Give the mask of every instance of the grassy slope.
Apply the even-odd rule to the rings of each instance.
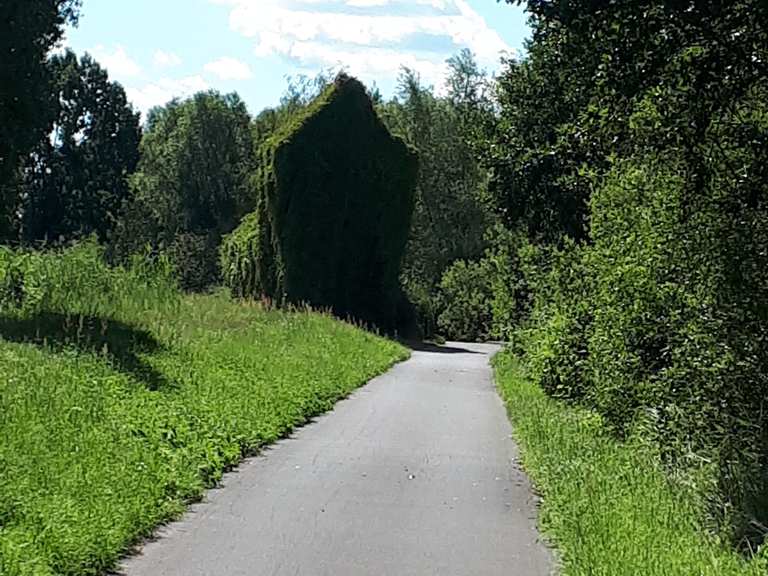
[[[179,514],[188,500],[195,499],[241,456],[281,437],[313,415],[330,409],[336,401],[407,354],[400,346],[324,316],[306,313],[263,312],[259,307],[236,304],[223,295],[185,298],[153,307],[151,294],[142,306],[118,305],[120,322],[44,314],[0,326],[0,575],[96,574],[113,565],[123,550],[138,538],[149,534],[157,524]],[[81,336],[69,338],[46,336],[64,332]],[[103,309],[112,305],[105,301],[94,307]]]
[[[546,396],[539,387],[529,381],[519,361],[506,352],[496,358],[497,383],[508,408],[522,452],[525,466],[543,497],[541,522],[544,529],[560,550],[564,576],[730,576],[763,575],[768,572],[768,556],[750,562],[704,537],[698,525],[699,511],[693,498],[686,495],[679,487],[673,488],[654,464],[656,460],[649,449],[640,445],[619,443],[603,432],[600,419],[587,411],[569,407]]]

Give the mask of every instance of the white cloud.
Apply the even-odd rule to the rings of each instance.
[[[97,45],[91,52],[93,57],[104,67],[108,70],[110,77],[119,81],[123,81],[128,78],[134,78],[141,75],[142,71],[142,67],[130,57],[122,46],[117,46],[111,49],[107,49],[102,45]]]
[[[176,67],[182,64],[181,58],[176,54],[171,52],[167,52],[162,50],[157,50],[154,55],[154,66],[161,68],[167,68]]]
[[[282,56],[295,61],[301,66],[311,68],[343,67],[351,73],[368,80],[392,78],[403,64],[419,72],[426,81],[439,87],[443,80],[445,58],[465,47],[473,50],[482,66],[496,68],[501,52],[513,52],[496,31],[464,0],[209,0],[215,3],[231,6],[230,29],[253,40],[256,56]]]
[[[223,57],[205,65],[204,70],[210,73],[222,80],[246,80],[252,78],[252,72],[248,64],[233,58]]]
[[[164,105],[175,98],[185,98],[198,92],[208,90],[209,86],[205,79],[197,75],[177,79],[163,78],[158,81],[139,87],[125,88],[128,98],[144,115],[155,106]]]

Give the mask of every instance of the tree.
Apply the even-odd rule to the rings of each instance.
[[[481,155],[490,172],[490,192],[500,216],[508,227],[523,230],[533,239],[557,243],[564,234],[579,239],[585,238],[588,195],[588,184],[578,177],[578,170],[587,157],[582,149],[563,139],[562,127],[571,125],[586,105],[588,96],[580,87],[580,82],[575,75],[561,72],[559,63],[562,57],[557,51],[557,41],[533,42],[529,47],[529,56],[525,61],[507,60],[497,83],[499,115]]]
[[[493,96],[494,83],[479,66],[473,53],[468,49],[464,49],[447,60],[448,72],[446,79],[446,85],[447,91],[446,98],[456,113],[460,124],[463,141],[474,149],[476,155],[480,146],[484,145],[487,140],[488,134],[495,123],[496,107]]]
[[[141,250],[147,245],[170,252],[177,266],[184,286],[193,289],[202,289],[218,280],[218,246],[222,235],[232,232],[243,216],[254,207],[248,181],[254,166],[254,153],[251,136],[250,117],[243,102],[236,94],[222,95],[216,92],[204,92],[184,101],[175,100],[164,107],[151,110],[147,122],[147,129],[141,143],[141,158],[137,172],[131,177],[131,188],[136,200],[126,209],[113,243],[113,252],[121,257]]]
[[[768,5],[762,0],[738,0],[726,4],[709,0],[641,0],[634,2],[586,0],[529,0],[534,33],[527,61],[509,63],[500,83],[500,119],[485,156],[493,172],[491,188],[503,208],[507,223],[539,241],[532,253],[545,255],[524,265],[536,298],[523,338],[530,373],[548,393],[582,402],[598,412],[616,434],[643,431],[657,442],[663,463],[683,478],[696,460],[707,461],[718,491],[706,497],[719,508],[706,511],[736,543],[763,542],[768,511],[765,400],[768,343],[768,111]]]
[[[412,71],[404,69],[400,77],[398,98],[379,107],[383,120],[393,132],[419,151],[420,162],[414,216],[402,274],[402,282],[409,297],[419,309],[424,333],[433,333],[438,314],[436,296],[442,274],[451,263],[460,259],[471,259],[481,255],[485,246],[484,234],[493,220],[486,201],[486,174],[477,161],[472,145],[473,135],[469,130],[469,115],[477,113],[471,98],[467,98],[466,85],[479,85],[478,76],[455,82],[456,90],[451,89],[447,98],[438,98],[428,89],[421,86],[418,76]]]
[[[534,34],[526,62],[510,62],[500,81],[501,119],[486,156],[493,173],[491,188],[509,225],[528,227],[531,236],[556,242],[563,233],[578,239],[587,239],[587,206],[591,186],[583,169],[600,176],[610,169],[610,159],[632,156],[639,146],[632,136],[632,122],[641,107],[656,107],[661,124],[648,145],[658,150],[672,145],[687,148],[690,162],[702,158],[697,148],[706,135],[711,119],[726,114],[768,75],[768,6],[760,0],[740,0],[727,5],[710,0],[644,0],[636,2],[602,2],[595,0],[531,0],[527,3]],[[700,170],[701,182],[690,182],[692,195],[707,177]]]
[[[51,97],[49,71],[45,63],[49,51],[61,38],[65,23],[76,24],[81,0],[9,0],[0,3],[0,238],[7,235],[10,229],[10,203],[11,189],[16,178],[19,159],[26,155],[49,130],[55,114],[54,103]]]
[[[79,61],[75,54],[68,50],[63,54],[54,56],[49,60],[58,112],[52,135],[44,136],[28,159],[23,170],[22,237],[28,241],[63,239],[67,241],[95,233],[104,242],[114,226],[120,210],[129,196],[128,177],[135,169],[139,159],[139,144],[141,136],[140,115],[132,109],[121,86],[109,80],[107,73],[87,54]]]

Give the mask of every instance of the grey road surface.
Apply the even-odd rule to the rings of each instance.
[[[493,387],[489,358],[497,349],[491,345],[449,344],[439,350],[415,351],[411,359],[371,382],[326,415],[242,465],[180,521],[165,528],[139,554],[123,562],[125,576],[361,576],[548,576],[552,568],[551,555],[536,533],[536,505],[528,482],[517,463],[517,451],[501,400]]]

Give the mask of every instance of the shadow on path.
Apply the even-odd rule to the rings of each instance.
[[[461,347],[446,345],[440,345],[428,342],[407,341],[403,343],[413,351],[434,353],[443,354],[482,354],[482,352],[471,350]]]

